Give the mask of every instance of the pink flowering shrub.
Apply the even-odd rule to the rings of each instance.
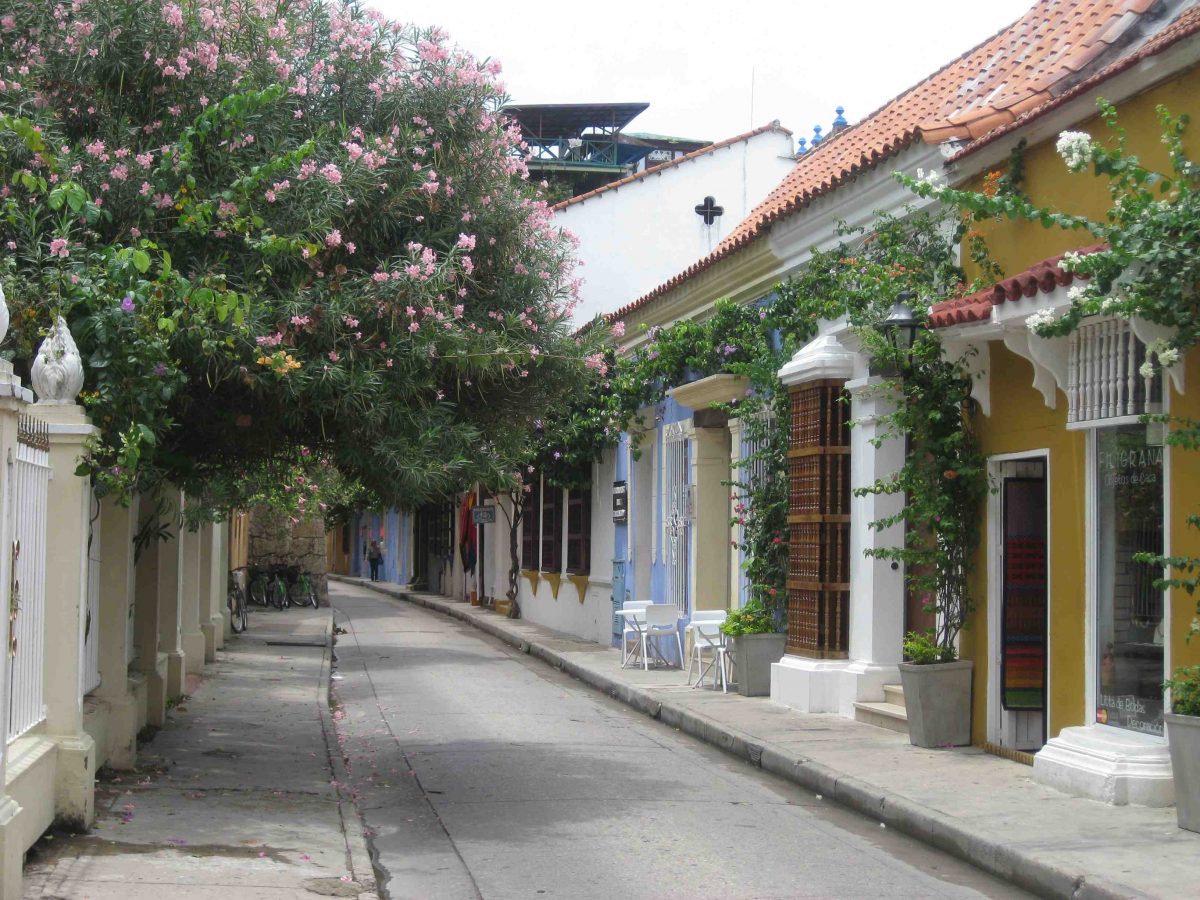
[[[0,28],[0,235],[0,275],[13,310],[14,363],[24,370],[53,310],[65,313],[85,356],[87,401],[101,430],[89,460],[97,479],[123,490],[143,478],[171,476],[197,496],[233,503],[232,485],[249,469],[297,446],[310,447],[384,501],[414,500],[511,471],[526,443],[527,425],[597,374],[598,328],[577,342],[567,324],[577,291],[571,242],[557,231],[548,205],[528,183],[519,131],[499,111],[504,98],[497,65],[473,59],[439,32],[397,24],[354,0],[140,2],[11,0]]]

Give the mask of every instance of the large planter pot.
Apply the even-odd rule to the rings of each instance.
[[[1200,717],[1164,713],[1171,758],[1178,824],[1180,828],[1200,833]]]
[[[771,665],[781,659],[785,652],[786,635],[782,633],[757,633],[733,636],[734,660],[738,690],[743,696],[765,696],[770,694],[771,676]]]
[[[899,667],[904,694],[910,740],[913,745],[930,748],[966,745],[970,743],[971,707],[971,692],[973,661],[961,661],[924,665],[901,663]]]

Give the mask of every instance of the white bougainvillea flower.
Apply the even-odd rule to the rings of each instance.
[[[1065,131],[1060,134],[1056,146],[1057,151],[1064,160],[1069,170],[1073,172],[1078,172],[1085,168],[1092,159],[1093,153],[1093,147],[1091,136],[1084,132],[1076,131]]]

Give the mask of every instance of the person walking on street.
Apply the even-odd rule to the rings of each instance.
[[[383,555],[381,546],[377,540],[372,540],[369,547],[367,555],[370,568],[370,578],[373,583],[379,581],[379,570]]]

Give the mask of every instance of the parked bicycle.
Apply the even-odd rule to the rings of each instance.
[[[293,565],[275,565],[261,568],[255,567],[250,568],[250,599],[262,607],[272,606],[282,610],[289,606],[317,608],[319,604],[313,580],[310,574]]]
[[[250,567],[250,599],[258,605],[264,607],[273,606],[278,609],[284,609],[288,604],[288,582],[281,570],[286,567],[276,566]]]
[[[291,604],[298,607],[309,606],[316,609],[319,604],[315,588],[309,573],[300,570],[296,567],[289,567],[289,600]]]
[[[234,633],[242,633],[248,628],[248,611],[246,594],[242,584],[247,580],[248,573],[245,568],[230,571],[228,580],[227,603],[230,615],[231,628]]]

